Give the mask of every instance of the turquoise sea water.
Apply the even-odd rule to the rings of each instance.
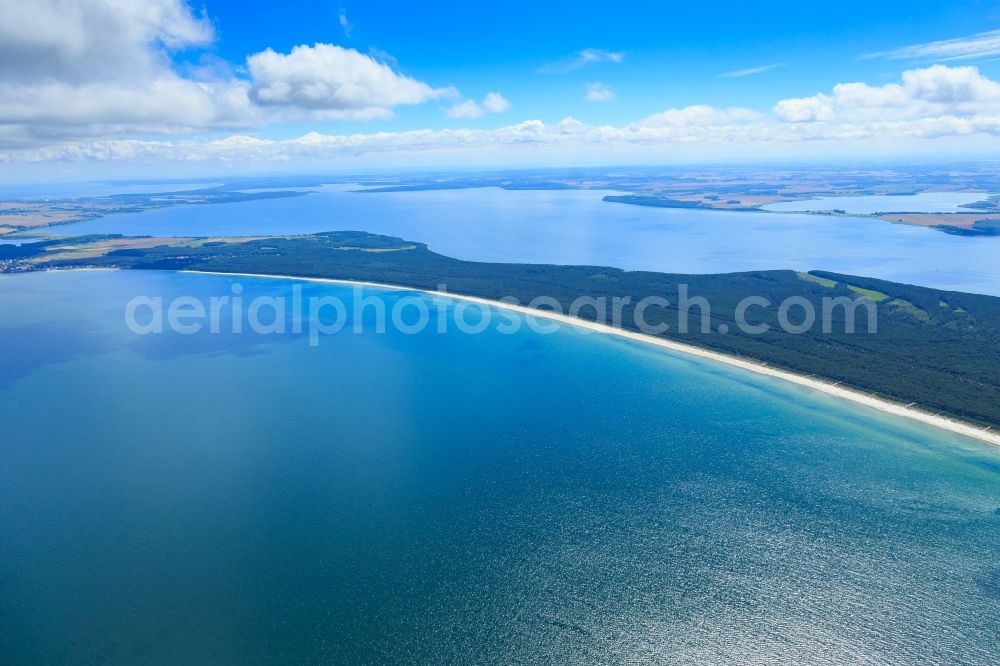
[[[228,296],[234,278],[163,273],[79,272],[4,276],[0,287],[0,664],[384,663],[995,664],[1000,631],[1000,450],[777,381],[567,327],[552,335],[483,333],[338,333],[310,348],[304,336],[220,333],[137,335],[125,328],[122,309],[132,296]],[[246,295],[288,296],[288,281],[239,278]],[[307,284],[305,294],[352,298],[348,287]],[[391,304],[402,292],[374,292]]]
[[[283,234],[341,230],[358,230],[386,234],[426,243],[439,253],[466,260],[611,266],[626,269],[698,274],[772,269],[826,270],[951,290],[1000,295],[1000,237],[961,237],[930,229],[869,219],[801,214],[655,208],[603,202],[604,191],[532,191],[491,188],[384,193],[356,193],[351,186],[327,186],[301,197],[206,205],[187,205],[116,215],[54,229],[61,233],[114,233],[178,236]]]

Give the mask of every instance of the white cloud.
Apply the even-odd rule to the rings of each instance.
[[[782,120],[790,122],[828,122],[834,119],[834,110],[831,98],[824,94],[819,93],[812,97],[804,98],[794,98],[778,101],[773,110],[774,114]]]
[[[914,59],[923,59],[945,61],[970,59],[1000,55],[1000,30],[994,30],[964,37],[912,45],[888,51],[865,54],[865,58]]]
[[[68,83],[115,79],[149,73],[164,68],[165,51],[210,44],[214,38],[213,26],[204,18],[195,16],[183,0],[34,0],[23,2],[6,0],[0,3],[0,81],[33,83],[43,79],[52,79]]]
[[[387,65],[357,51],[330,44],[319,43],[312,46],[295,46],[288,55],[269,50],[249,56],[247,62],[253,85],[250,90],[251,100],[263,106],[292,107],[315,111],[365,115],[388,116],[394,106],[419,104],[430,100],[453,95],[454,89],[436,89],[424,83],[398,73]]]
[[[872,86],[860,82],[837,84],[830,94],[819,93],[811,97],[782,100],[774,108],[774,114],[782,120],[790,122],[855,122],[933,118],[944,116],[968,117],[981,114],[994,115],[1000,110],[1000,84],[982,75],[977,68],[969,66],[957,67],[936,65],[926,68],[903,72],[901,83],[892,83],[881,86]]]
[[[249,128],[258,122],[246,96],[246,84],[234,79],[214,80],[209,69],[193,68],[198,80],[183,78],[169,66],[171,50],[207,46],[214,38],[214,30],[206,18],[195,16],[182,0],[35,0],[29,3],[0,2],[0,146],[18,146],[73,137],[114,136],[130,133],[169,133],[195,130]]]
[[[346,37],[350,38],[353,30],[353,26],[350,22],[347,16],[346,10],[342,7],[339,11],[338,18],[339,23]]]
[[[127,139],[129,131],[172,132],[193,125],[223,127],[256,126],[271,119],[270,113],[337,113],[338,109],[304,107],[295,101],[263,107],[251,104],[250,81],[190,81],[162,73],[141,85],[128,81],[92,81],[74,86],[58,82],[8,89],[0,99],[0,162],[91,161],[151,164],[160,162],[240,165],[266,161],[378,158],[400,165],[423,159],[479,160],[495,153],[523,160],[548,155],[563,162],[585,152],[602,161],[625,161],[631,156],[656,159],[671,155],[745,155],[759,150],[771,155],[802,150],[802,141],[814,142],[816,155],[850,146],[871,152],[879,146],[903,146],[912,151],[932,140],[967,141],[972,147],[1000,146],[1000,85],[973,67],[935,66],[903,72],[899,81],[887,84],[843,83],[810,97],[781,99],[768,114],[741,107],[720,108],[704,105],[670,108],[626,125],[590,125],[569,117],[553,125],[534,119],[493,129],[462,128],[337,135],[312,132],[296,139],[276,140],[239,134],[222,140],[196,141]],[[511,107],[499,92],[492,92],[479,101],[463,100],[446,111],[457,120],[473,120]],[[359,93],[356,112],[387,109],[410,98],[396,92],[380,90],[375,97]],[[316,70],[310,66],[290,78],[288,95]],[[379,74],[394,82],[399,75],[388,67]],[[344,100],[334,95],[334,103],[345,105]],[[427,92],[417,84],[417,97]]]
[[[18,2],[0,1],[0,147],[13,148],[74,138],[120,137],[132,134],[170,134],[254,128],[276,121],[301,121],[347,118],[364,120],[391,117],[393,106],[419,103],[456,94],[451,88],[435,88],[397,72],[389,65],[353,50],[326,44],[296,47],[287,55],[268,50],[248,57],[247,68],[252,80],[241,79],[232,65],[203,52],[198,64],[174,69],[171,56],[175,50],[210,47],[216,35],[208,19],[194,14],[185,0],[38,0]]]
[[[905,119],[888,118],[871,122],[789,122],[740,109],[720,109],[698,106],[668,110],[627,126],[588,125],[570,117],[551,125],[535,119],[484,131],[466,128],[340,135],[311,132],[295,139],[273,140],[241,135],[205,142],[182,141],[110,140],[79,142],[0,153],[0,162],[123,162],[136,164],[197,163],[233,166],[268,162],[278,163],[314,160],[326,165],[332,160],[382,160],[383,164],[417,163],[424,158],[444,160],[446,164],[495,154],[523,160],[546,157],[562,162],[575,155],[589,155],[602,162],[621,162],[637,155],[661,159],[670,155],[704,156],[710,154],[728,156],[801,151],[804,140],[834,151],[845,144],[869,152],[885,145],[913,147],[915,140],[980,136],[975,145],[1000,147],[1000,117],[998,113],[961,118],[952,116]]]
[[[472,120],[480,118],[489,113],[501,113],[509,109],[511,105],[499,92],[490,92],[484,98],[481,104],[473,100],[466,100],[455,104],[448,108],[445,112],[447,116],[454,119],[467,120]]]
[[[484,98],[482,105],[485,110],[490,113],[501,113],[510,109],[511,105],[509,101],[503,97],[499,92],[489,92]]]
[[[368,54],[377,61],[385,64],[393,68],[398,69],[399,67],[399,62],[397,58],[391,54],[375,46],[371,46],[368,50]]]
[[[94,82],[73,86],[57,83],[48,83],[28,87],[0,86],[0,124],[60,128],[70,133],[79,126],[114,126],[116,130],[158,132],[169,133],[186,129],[212,127],[247,127],[252,125],[253,111],[248,104],[245,85],[237,83],[201,83],[170,76],[152,78],[148,83]]]
[[[451,118],[455,119],[466,120],[477,119],[485,115],[485,111],[475,100],[466,100],[453,105],[446,110],[446,115]]]
[[[615,98],[615,93],[607,84],[599,83],[588,83],[586,86],[586,93],[585,97],[586,101],[595,102],[602,102],[609,101]]]
[[[719,109],[706,105],[694,105],[679,109],[670,109],[647,117],[633,124],[632,127],[699,127],[729,125],[750,122],[761,118],[761,114],[752,110],[738,107],[723,109]]]
[[[538,69],[537,73],[556,74],[567,74],[592,64],[605,63],[622,64],[625,56],[624,52],[619,52],[595,48],[587,48],[571,56],[545,65]]]
[[[786,65],[786,63],[775,63],[771,64],[736,70],[727,72],[719,75],[722,78],[737,78],[765,73],[767,72]]]

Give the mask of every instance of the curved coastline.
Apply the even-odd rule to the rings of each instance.
[[[296,281],[369,287],[386,290],[418,292],[438,297],[455,299],[490,307],[500,308],[526,315],[550,320],[595,332],[618,337],[672,351],[713,361],[759,374],[776,378],[886,413],[905,418],[1000,447],[1000,431],[996,431],[956,419],[914,409],[912,405],[903,405],[834,383],[786,370],[775,368],[748,358],[729,355],[696,346],[585,320],[567,315],[479,297],[383,283],[326,278],[250,273],[185,270],[178,273],[234,276],[292,280]]]

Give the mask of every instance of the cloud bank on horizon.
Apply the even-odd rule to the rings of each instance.
[[[219,29],[182,0],[36,0],[31,3],[0,3],[0,163],[97,162],[165,163],[324,160],[378,155],[399,157],[450,156],[489,151],[513,157],[547,155],[564,161],[585,154],[647,157],[704,153],[707,145],[736,154],[806,141],[818,146],[918,142],[977,136],[1000,147],[1000,84],[971,64],[949,62],[1000,53],[1000,30],[869,54],[867,58],[932,60],[912,65],[888,83],[843,82],[811,95],[777,98],[765,107],[694,104],[667,108],[626,123],[586,123],[568,115],[561,120],[511,119],[494,127],[460,125],[518,111],[519,105],[497,90],[467,98],[449,82],[430,82],[408,75],[390,58],[331,43],[300,44],[282,52],[269,47],[246,55],[242,63],[230,63],[210,54]],[[631,61],[624,51],[588,47],[524,73],[529,77],[538,74],[570,75],[597,67],[625,68]],[[309,124],[390,121],[401,108],[437,104],[438,126],[352,132],[318,131]],[[582,99],[604,108],[621,100],[621,90],[606,83],[586,83]],[[731,70],[718,78],[741,79],[787,68],[786,62]],[[267,135],[271,126],[307,126],[293,139]],[[203,53],[196,64],[179,65],[173,55],[190,51]],[[349,38],[355,27],[340,8],[340,26]]]

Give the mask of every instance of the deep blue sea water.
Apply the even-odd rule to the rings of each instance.
[[[60,233],[114,233],[177,236],[284,234],[356,229],[428,243],[433,251],[466,260],[611,266],[625,269],[698,274],[771,269],[826,270],[951,290],[1000,295],[1000,237],[960,237],[929,229],[868,219],[800,214],[655,208],[603,202],[604,191],[511,191],[493,188],[382,193],[356,193],[350,185],[330,185],[302,197],[219,204],[186,205],[111,216],[54,229]]]
[[[123,307],[132,296],[228,296],[235,278],[148,272],[63,272],[0,277],[0,664],[377,663],[996,664],[1000,630],[1000,452],[990,446],[881,414],[769,378],[567,327],[552,335],[483,333],[337,333],[311,348],[304,337],[222,333],[135,335],[124,326]],[[289,294],[288,281],[240,278],[245,296]],[[352,298],[348,287],[307,284],[305,294]],[[370,291],[392,303],[405,293]]]

